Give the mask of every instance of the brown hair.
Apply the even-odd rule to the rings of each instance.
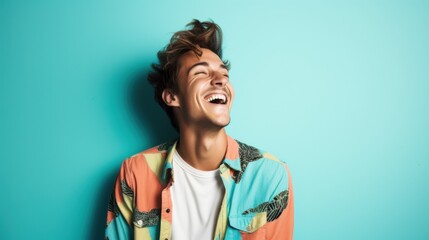
[[[148,78],[149,83],[154,87],[155,93],[155,99],[167,114],[174,128],[179,131],[177,121],[173,113],[172,108],[165,104],[162,98],[163,89],[169,88],[175,90],[177,86],[177,82],[179,67],[178,60],[183,54],[191,50],[198,56],[202,56],[202,52],[201,48],[207,48],[222,58],[222,30],[217,24],[212,21],[201,22],[195,19],[185,26],[189,28],[186,30],[179,31],[173,34],[168,45],[157,53],[159,64],[152,64],[153,70],[149,73]],[[229,68],[229,62],[224,61],[224,64]]]

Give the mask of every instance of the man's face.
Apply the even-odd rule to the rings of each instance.
[[[174,95],[177,99],[176,118],[184,124],[188,126],[197,126],[205,128],[222,128],[229,124],[230,120],[230,111],[234,95],[234,91],[229,81],[228,70],[220,58],[210,50],[202,48],[202,54],[199,58],[194,52],[190,51],[186,53],[179,58],[179,68],[177,85],[177,89]]]

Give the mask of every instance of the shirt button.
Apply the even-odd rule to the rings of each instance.
[[[168,207],[166,210],[167,213],[170,213],[170,209]],[[166,240],[168,240],[167,238]]]

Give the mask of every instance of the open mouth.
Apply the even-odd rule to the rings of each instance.
[[[205,100],[208,102],[214,104],[226,104],[227,102],[227,97],[223,94],[211,94],[207,96],[206,95]]]

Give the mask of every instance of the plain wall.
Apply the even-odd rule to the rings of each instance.
[[[224,57],[233,63],[230,75],[236,94],[231,123],[226,129],[232,137],[269,151],[288,162],[293,176],[295,192],[295,239],[429,239],[428,221],[429,211],[429,69],[429,1],[369,1],[230,1],[163,0],[153,1],[4,1],[0,2],[0,191],[0,239],[103,239],[108,198],[119,166],[126,157],[176,136],[165,115],[152,99],[152,90],[144,79],[159,49],[165,45],[173,32],[181,29],[195,17],[202,20],[213,19],[222,27],[225,35]]]

